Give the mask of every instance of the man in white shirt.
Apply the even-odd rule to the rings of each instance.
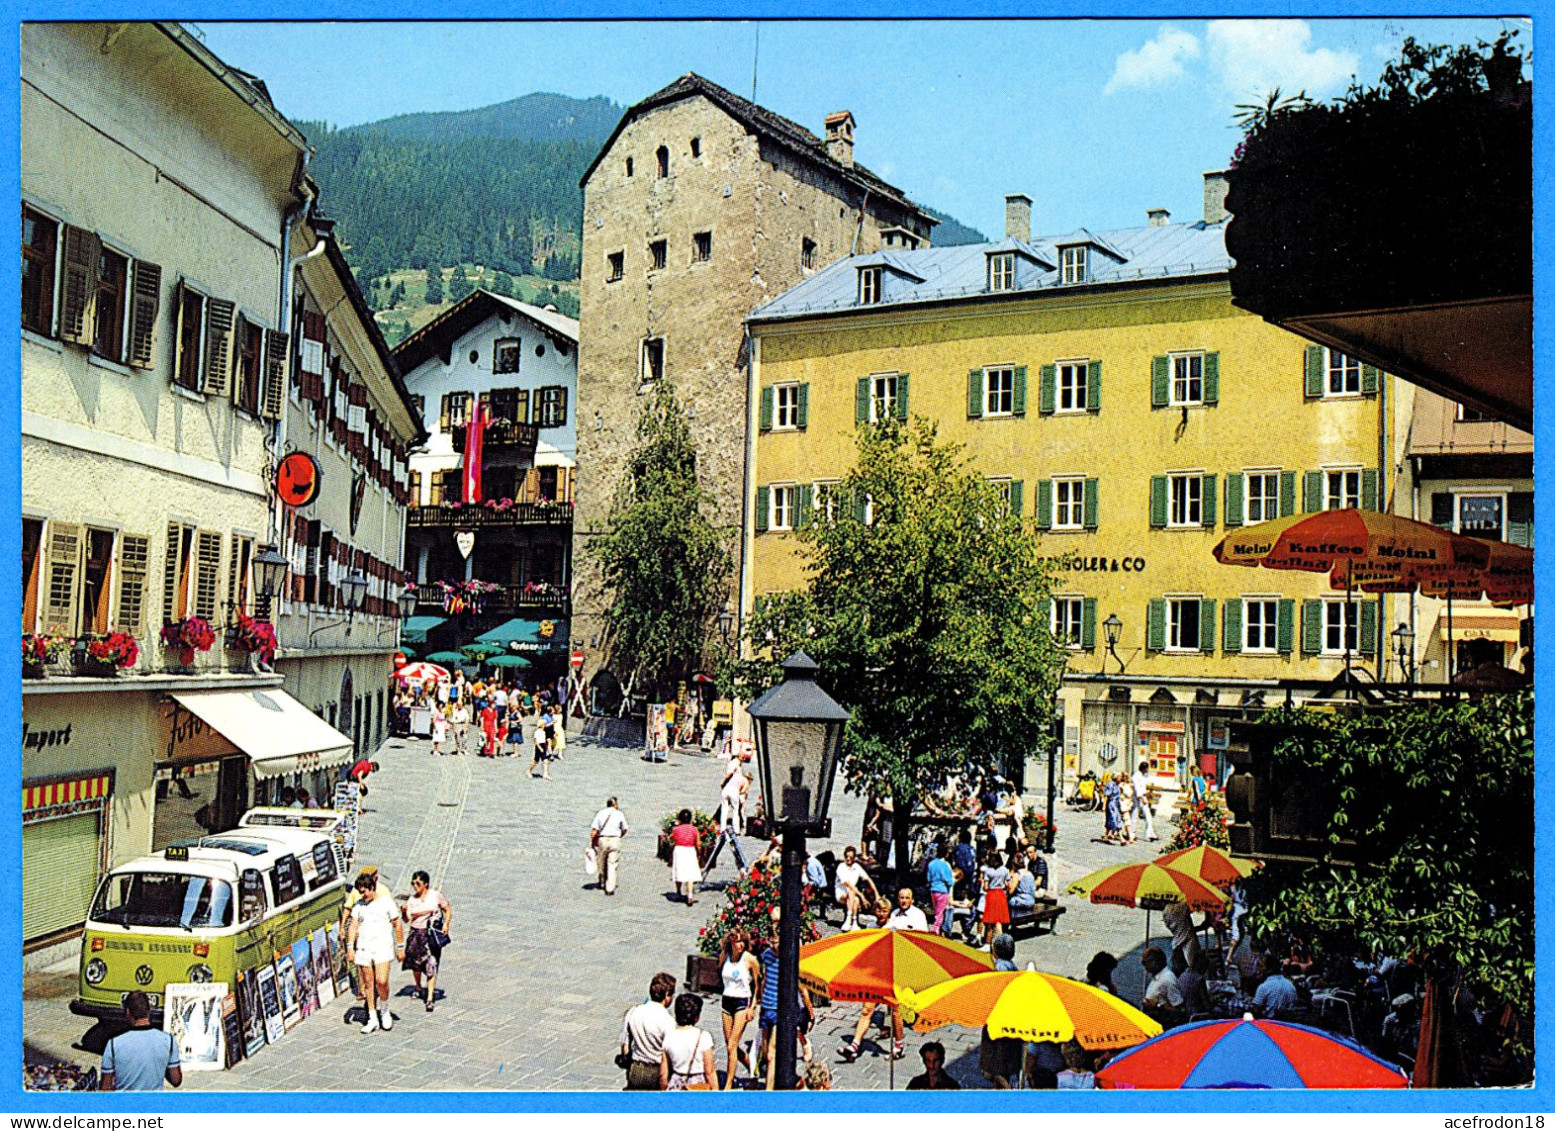
[[[660,972],[654,976],[649,987],[649,999],[630,1010],[625,1015],[620,1039],[622,1056],[628,1058],[626,1090],[660,1090],[660,1062],[664,1039],[675,1029],[675,1021],[666,1004],[674,995],[676,980],[672,974]]]
[[[498,685],[493,696],[495,707],[500,711],[505,711],[508,703],[508,694],[505,688],[500,685]]]
[[[898,891],[896,908],[891,912],[885,926],[888,930],[907,930],[926,931],[929,925],[923,910],[915,906],[913,892],[909,887],[903,887]]]
[[[1148,774],[1148,763],[1141,762],[1132,777],[1135,800],[1134,809],[1130,816],[1130,826],[1132,830],[1133,819],[1140,816],[1144,818],[1146,835],[1149,841],[1160,840],[1153,827],[1153,817],[1147,795],[1149,783]]]
[[[591,843],[596,852],[599,883],[607,895],[614,896],[617,884],[616,874],[621,840],[628,831],[627,821],[617,806],[617,798],[610,797],[603,808],[596,814],[591,827]]]
[[[720,802],[721,806],[720,819],[721,827],[732,828],[735,833],[744,835],[744,818],[743,811],[744,799],[749,787],[749,779],[744,773],[742,764],[737,756],[730,760],[722,786]]]
[[[856,929],[859,910],[866,905],[864,891],[867,887],[873,897],[876,890],[867,873],[857,859],[857,850],[851,845],[845,849],[844,860],[837,866],[835,879],[834,892],[837,903],[845,908],[845,921],[842,928],[845,932]]]
[[[1141,1005],[1142,1010],[1151,1017],[1166,1024],[1181,1020],[1181,1012],[1184,999],[1176,977],[1169,968],[1164,954],[1160,948],[1152,946],[1145,950],[1141,962],[1149,978]]]

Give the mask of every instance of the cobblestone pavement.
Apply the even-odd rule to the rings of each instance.
[[[717,908],[717,892],[706,890],[693,909],[673,900],[668,870],[655,856],[656,824],[664,814],[685,805],[714,810],[723,766],[717,758],[678,752],[665,764],[646,764],[637,753],[574,739],[548,782],[527,776],[528,758],[431,757],[425,740],[392,740],[382,749],[361,825],[359,862],[377,862],[397,894],[406,895],[412,870],[427,869],[454,906],[453,944],[446,950],[435,1014],[410,995],[410,975],[393,971],[395,1025],[392,1032],[364,1036],[346,1018],[349,1001],[337,1000],[231,1071],[186,1074],[184,1090],[270,1091],[559,1089],[619,1090],[623,1078],[612,1062],[622,1013],[642,999],[651,976],[662,969],[682,978],[699,929]],[[1108,949],[1122,959],[1117,982],[1125,996],[1138,1001],[1143,913],[1067,900],[1057,933],[1020,939],[1017,963],[1079,978],[1093,953]],[[76,977],[73,966],[27,977],[24,995],[24,1042],[28,1056],[96,1064],[106,1032],[67,1012]],[[857,1063],[842,1064],[835,1053],[855,1024],[858,1006],[842,1004],[820,1011],[812,1038],[814,1054],[831,1064],[838,1089],[884,1089],[889,1078],[888,1041],[871,1034]],[[1060,804],[1058,850],[1051,864],[1059,887],[1097,866],[1148,857],[1160,844],[1118,848],[1096,843],[1101,815],[1070,813]],[[583,872],[582,857],[591,818],[609,794],[617,795],[632,827],[623,847],[618,895],[607,899]],[[978,1067],[978,1031],[946,1026],[931,1036],[907,1033],[907,1059],[896,1064],[896,1087],[922,1069],[914,1049],[935,1038],[947,1045],[950,1072],[966,1087],[986,1087]],[[862,799],[839,792],[833,796],[834,827],[853,836],[861,825]],[[712,998],[702,1020],[724,1052]],[[715,885],[734,876],[727,857],[709,878]],[[760,852],[760,843],[746,840],[747,857]]]

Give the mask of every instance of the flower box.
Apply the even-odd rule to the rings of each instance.
[[[721,959],[716,955],[708,956],[698,954],[687,954],[685,984],[689,992],[698,993],[719,993],[722,989]]]
[[[71,653],[75,674],[95,678],[115,678],[121,669],[133,667],[139,658],[139,647],[134,638],[124,633],[114,632],[106,635],[90,634],[78,638]]]

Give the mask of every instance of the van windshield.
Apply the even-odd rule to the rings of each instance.
[[[234,919],[231,885],[223,881],[185,874],[145,872],[110,875],[98,891],[91,913],[92,920],[125,926],[172,927],[199,929],[229,927]]]

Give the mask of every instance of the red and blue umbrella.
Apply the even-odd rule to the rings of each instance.
[[[1353,1041],[1307,1026],[1271,1020],[1256,1020],[1246,1014],[1241,1020],[1204,1021],[1174,1028],[1119,1055],[1097,1074],[1098,1087],[1118,1089],[1251,1089],[1408,1088],[1409,1078],[1397,1067],[1381,1059]]]

